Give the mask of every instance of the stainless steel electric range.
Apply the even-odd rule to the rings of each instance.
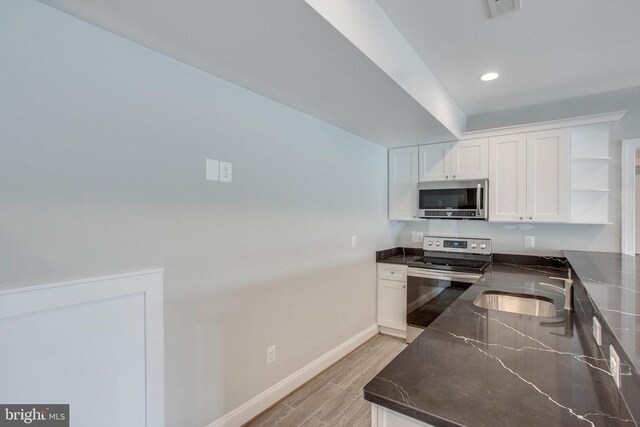
[[[408,264],[407,291],[407,341],[410,342],[414,339],[468,288],[481,277],[486,268],[490,265],[492,256],[491,243],[490,239],[433,237],[425,237],[423,242],[424,256],[417,260]]]

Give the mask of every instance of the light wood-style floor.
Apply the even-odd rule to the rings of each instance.
[[[307,427],[330,426],[368,427],[371,423],[370,403],[364,400],[362,388],[399,353],[406,347],[406,341],[384,335],[377,335],[328,369],[298,389],[279,403],[247,425],[252,427],[263,426],[303,426]]]

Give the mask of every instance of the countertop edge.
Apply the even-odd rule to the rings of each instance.
[[[428,413],[421,411],[406,405],[402,405],[370,391],[365,390],[363,396],[366,401],[383,407],[390,410],[428,424],[436,425],[439,427],[465,427],[465,426],[446,419],[441,417],[432,415]]]

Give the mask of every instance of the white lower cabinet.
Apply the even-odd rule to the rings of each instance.
[[[381,328],[381,332],[391,335],[402,337],[406,337],[406,279],[407,267],[404,265],[399,265],[379,263],[378,268],[377,291],[377,323]]]
[[[396,412],[381,406],[372,403],[371,427],[433,427],[431,425]]]

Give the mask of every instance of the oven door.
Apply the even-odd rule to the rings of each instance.
[[[488,192],[488,180],[476,180],[474,181],[456,181],[434,182],[426,182],[418,184],[418,211],[417,216],[423,218],[481,219],[486,220],[488,216],[487,202]]]
[[[480,278],[482,274],[453,272],[416,268],[408,268],[407,283],[407,342],[411,342],[470,286]]]

